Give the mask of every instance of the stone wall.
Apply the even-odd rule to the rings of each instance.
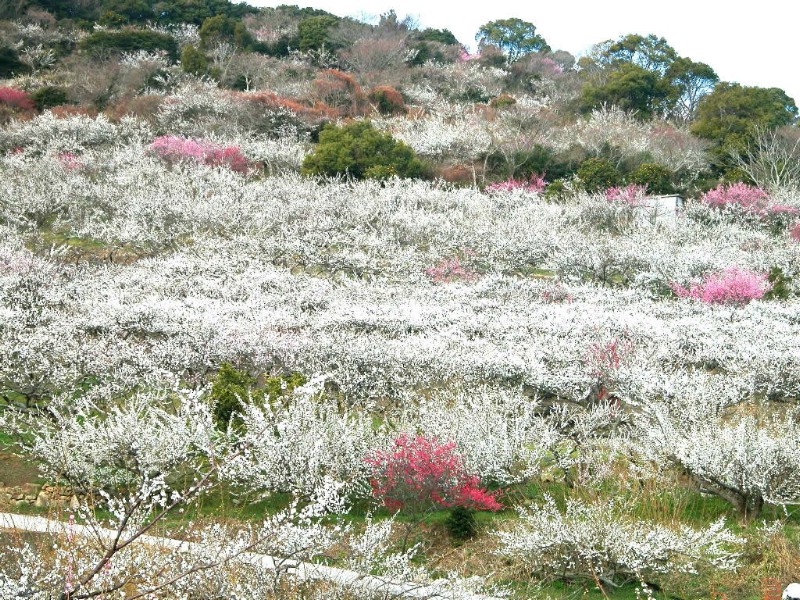
[[[22,506],[33,506],[43,508],[54,506],[77,508],[78,504],[78,499],[71,489],[45,484],[28,483],[18,486],[7,486],[0,481],[0,507],[7,507],[12,508]]]

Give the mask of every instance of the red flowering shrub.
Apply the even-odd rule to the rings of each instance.
[[[753,300],[762,298],[771,288],[767,275],[732,267],[721,273],[707,276],[703,281],[694,284],[687,288],[673,282],[670,287],[679,297],[696,299],[709,304],[721,304],[744,305]]]
[[[0,103],[9,107],[24,110],[33,110],[35,107],[35,103],[31,96],[25,92],[11,87],[0,87]]]
[[[225,147],[203,140],[197,140],[169,135],[156,138],[149,148],[163,159],[169,162],[175,162],[188,159],[203,163],[210,166],[223,166],[239,173],[246,173],[248,169],[248,163],[246,158],[238,147],[234,146]]]
[[[495,511],[502,508],[494,493],[480,487],[480,477],[467,474],[462,458],[457,452],[455,443],[440,443],[437,439],[403,434],[394,441],[394,448],[389,451],[379,451],[364,460],[375,471],[371,483],[375,497],[381,499],[384,505],[391,509],[420,513],[431,508],[440,507],[446,508],[461,507],[470,509]]]

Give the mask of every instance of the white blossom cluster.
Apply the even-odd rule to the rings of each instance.
[[[543,504],[520,509],[520,521],[512,530],[496,532],[502,545],[498,553],[518,560],[527,567],[544,577],[565,577],[579,579],[597,579],[613,586],[663,573],[695,573],[709,565],[728,570],[735,568],[743,540],[729,531],[721,520],[703,529],[695,529],[685,526],[674,528],[637,519],[618,505],[568,499],[564,511],[548,496]]]

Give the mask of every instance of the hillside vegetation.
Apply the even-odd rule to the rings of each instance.
[[[800,580],[800,334],[800,139],[795,102],[782,91],[719,81],[712,67],[680,56],[664,39],[633,34],[603,42],[582,58],[551,48],[532,22],[498,18],[478,30],[479,53],[470,56],[448,30],[421,29],[389,12],[370,25],[307,7],[255,8],[222,0],[19,0],[0,9],[0,357],[0,511],[44,513],[65,523],[55,535],[0,532],[0,599],[223,599],[392,597],[366,580],[303,580],[292,566],[298,559],[426,586],[444,597],[761,599],[763,587]],[[195,554],[139,543],[145,533],[198,542]],[[244,560],[250,551],[281,558],[275,570],[259,569]],[[111,528],[115,538],[84,535],[77,525]]]

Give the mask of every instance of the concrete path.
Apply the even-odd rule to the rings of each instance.
[[[301,580],[319,580],[332,582],[366,592],[381,594],[385,598],[409,598],[442,599],[453,597],[434,586],[387,580],[380,577],[349,570],[311,563],[283,559],[263,554],[245,552],[237,557],[242,562],[268,570],[279,570],[287,572]],[[42,517],[9,513],[0,513],[0,529],[11,529],[23,531],[58,534],[63,534],[67,532],[68,523]],[[201,544],[174,539],[145,535],[138,538],[137,542],[156,547],[187,553],[207,554]],[[83,525],[74,525],[71,530],[76,534],[95,537],[99,535],[112,537],[116,535],[115,531],[108,529],[97,530]],[[458,594],[458,600],[499,600],[489,596]]]

